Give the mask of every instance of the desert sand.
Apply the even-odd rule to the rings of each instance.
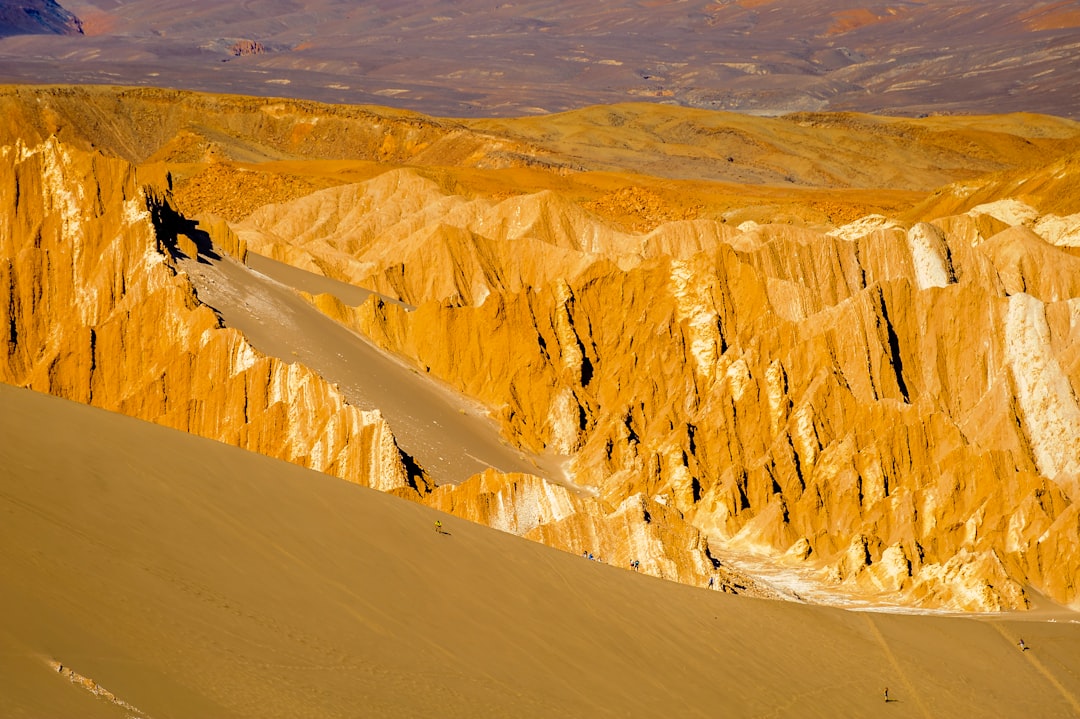
[[[227,325],[241,330],[253,347],[264,354],[300,361],[334,384],[351,404],[366,410],[379,409],[395,429],[398,445],[432,475],[445,482],[458,483],[490,466],[504,472],[525,472],[552,479],[563,479],[555,458],[533,455],[514,448],[499,436],[499,429],[483,407],[372,345],[363,337],[323,315],[300,297],[296,291],[330,293],[345,302],[362,302],[371,292],[252,254],[248,260],[249,267],[221,254],[218,259],[188,260],[181,265],[191,278],[200,299],[216,309]]]
[[[1066,717],[1080,712],[1080,622],[987,618],[884,615],[740,598],[668,583],[557,551],[434,512],[416,504],[225,445],[37,393],[0,385],[0,547],[4,591],[0,596],[0,711],[4,716],[165,717],[537,716]],[[72,682],[49,662],[59,662],[138,711],[136,715]],[[433,532],[434,519],[442,519],[444,534]]]

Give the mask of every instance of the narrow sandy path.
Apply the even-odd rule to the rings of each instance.
[[[350,403],[365,410],[378,409],[388,421],[401,448],[416,460],[437,483],[458,483],[490,466],[502,472],[525,472],[561,481],[556,462],[517,450],[500,437],[496,423],[485,415],[482,407],[381,350],[356,333],[328,318],[300,298],[290,285],[305,275],[311,286],[343,293],[348,286],[292,268],[281,273],[279,263],[256,260],[280,279],[290,279],[289,285],[224,256],[220,259],[181,262],[202,301],[218,311],[226,325],[240,330],[258,351],[290,361],[301,362],[338,387]],[[356,293],[343,299],[353,301],[364,298],[365,291],[355,287]]]
[[[898,701],[905,701],[909,698],[914,702],[922,716],[928,719],[933,719],[933,715],[923,703],[918,689],[910,680],[889,644],[875,622],[875,618],[869,614],[863,615],[876,643],[880,646],[897,677],[904,687],[905,695]]]

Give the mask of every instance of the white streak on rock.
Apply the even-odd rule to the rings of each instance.
[[[1023,414],[1024,425],[1039,471],[1059,484],[1074,501],[1080,497],[1080,407],[1066,376],[1050,348],[1050,331],[1046,321],[1044,303],[1024,293],[1010,297],[1005,330],[1005,347],[1006,359],[1015,383],[1017,401]]]
[[[711,288],[697,277],[689,263],[674,260],[671,266],[671,289],[676,302],[678,320],[688,320],[690,352],[695,361],[698,372],[705,377],[710,378],[714,377],[714,369],[719,356],[719,332],[717,328],[718,316],[708,301],[711,297]]]
[[[982,214],[989,215],[1011,226],[1023,225],[1031,226],[1040,215],[1035,209],[1025,203],[1015,199],[1005,199],[979,205],[970,210],[967,214],[974,216]]]
[[[942,234],[937,228],[926,223],[917,223],[908,233],[907,237],[912,257],[916,286],[921,290],[936,287],[944,287],[950,283],[952,276],[947,247]]]

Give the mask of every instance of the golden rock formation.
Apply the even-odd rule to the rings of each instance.
[[[715,576],[723,589],[769,593],[725,564],[726,558],[766,557],[779,567],[869,600],[978,611],[1025,607],[1030,586],[1059,602],[1080,605],[1080,313],[1075,123],[1055,119],[933,118],[922,121],[806,114],[771,121],[631,106],[522,121],[436,121],[406,113],[136,90],[58,90],[45,93],[36,109],[14,90],[0,97],[29,140],[5,148],[4,288],[8,310],[3,380],[70,397],[306,464],[564,549],[698,585]],[[345,403],[334,388],[303,367],[260,356],[198,300],[175,259],[203,255],[212,245],[237,256],[252,251],[402,300],[414,308],[374,298],[352,307],[327,294],[308,298],[319,310],[490,408],[512,446],[565,457],[567,487],[526,475],[480,474],[455,487],[431,488],[424,476],[408,476],[386,423]],[[663,209],[660,182],[614,175],[631,169],[668,177],[676,166],[697,179],[766,182],[767,204],[713,206],[691,191],[684,204]],[[188,206],[241,222],[187,221],[156,195],[141,196],[136,172],[121,161],[75,149],[93,143],[185,173]],[[923,193],[951,181],[906,212],[855,216],[868,199],[837,203],[836,187]],[[370,163],[355,183],[333,169],[301,174],[296,158],[349,156]],[[214,200],[217,177],[249,180],[258,198]],[[108,128],[91,123],[79,103],[125,109],[124,121]],[[231,130],[197,137],[196,115]],[[165,120],[146,129],[131,119],[160,112]],[[456,192],[453,187],[492,187],[506,180],[500,192]],[[544,176],[540,191],[522,191],[523,180]],[[675,161],[697,142],[699,153],[682,165]],[[482,174],[524,167],[539,174]]]
[[[424,501],[429,506],[463,518],[601,562],[684,583],[733,593],[770,597],[776,594],[730,566],[723,565],[710,554],[708,542],[698,530],[686,522],[681,512],[640,494],[630,496],[613,508],[600,501],[531,475],[501,474],[489,469],[461,484],[438,486]]]
[[[578,274],[513,291],[500,286],[475,307],[430,300],[413,311],[376,301],[351,309],[324,296],[315,300],[324,310],[492,407],[516,444],[572,456],[572,476],[613,507],[636,495],[665,503],[731,551],[795,551],[824,578],[861,594],[969,611],[1024,607],[1027,583],[1065,603],[1078,601],[1077,566],[1047,572],[1045,547],[1053,546],[1060,557],[1078,556],[1074,501],[1080,491],[1080,323],[1076,319],[1076,260],[1022,225],[1001,230],[1003,220],[976,214],[905,226],[894,223],[839,238],[785,225],[747,226],[741,234],[717,229],[683,259],[661,256],[614,263],[601,257]],[[577,551],[573,539],[559,545]]]
[[[223,327],[213,311],[200,303],[175,259],[222,249],[242,259],[247,247],[222,218],[206,217],[195,224],[174,214],[154,186],[142,187],[143,178],[126,162],[76,150],[51,138],[36,147],[8,146],[3,149],[3,183],[12,190],[0,197],[6,218],[0,246],[4,260],[5,360],[0,380],[109,409],[283,459],[411,499],[422,499],[431,489],[427,476],[408,474],[390,429],[377,412],[363,412],[347,404],[337,390],[305,367],[258,354],[237,331]],[[763,593],[751,580],[717,566],[698,530],[671,516],[650,525],[648,511],[610,510],[533,476],[484,476],[460,487],[444,487],[429,501],[435,506],[566,549],[587,542],[628,567],[632,548],[642,571],[703,586],[714,577],[720,590]],[[517,513],[549,512],[549,522],[509,524],[485,509],[493,493],[502,493]],[[620,539],[635,536],[636,545]]]
[[[408,495],[427,490],[422,478],[407,476],[390,430],[377,412],[362,412],[346,404],[335,390],[306,368],[257,354],[237,331],[223,327],[211,309],[199,303],[189,283],[178,273],[172,253],[197,251],[194,222],[169,227],[169,209],[153,187],[144,188],[136,170],[124,161],[74,149],[52,138],[36,146],[10,145],[2,148],[0,211],[0,283],[6,315],[2,333],[4,351],[0,380],[138,417],[328,472],[355,482]],[[242,255],[243,247],[223,222],[208,221],[208,236]]]

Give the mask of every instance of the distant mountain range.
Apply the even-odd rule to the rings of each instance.
[[[27,0],[16,2],[5,0],[0,6],[0,36],[49,34],[56,35],[81,35],[83,31],[80,20],[53,0]]]
[[[428,0],[400,3],[356,3],[339,0],[265,0],[255,12],[246,5],[198,0],[184,4],[183,13],[167,0],[70,0],[65,6],[40,1],[4,6],[0,42],[0,82],[129,84],[396,106],[447,116],[516,116],[634,100],[771,115],[800,111],[849,110],[907,115],[1028,111],[1080,118],[1080,96],[1073,88],[1080,51],[1080,4],[1056,0],[935,1],[689,0],[680,3],[637,0],[489,3],[476,0]],[[80,38],[24,33],[83,32]]]

